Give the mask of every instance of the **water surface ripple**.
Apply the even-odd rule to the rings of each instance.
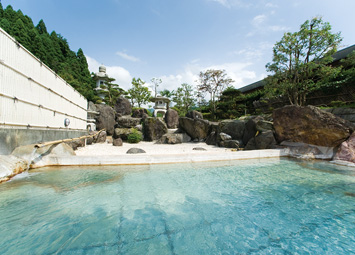
[[[230,162],[140,166],[45,168],[23,174],[0,186],[0,254],[221,254],[355,254],[355,169],[348,167],[331,165],[326,162],[279,159],[241,160]]]

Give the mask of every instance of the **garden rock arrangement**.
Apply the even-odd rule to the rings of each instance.
[[[300,107],[302,106],[287,106],[274,110],[273,116],[276,139],[279,143],[283,141],[303,142],[304,143],[328,147],[337,147],[350,136],[354,129],[354,125],[347,121],[327,112],[323,111],[316,107],[312,106]]]
[[[168,129],[165,123],[162,118],[158,118],[151,117],[144,119],[143,126],[143,128],[144,140],[149,141],[154,141],[159,139],[165,134],[168,132]]]
[[[112,135],[114,131],[115,119],[115,112],[113,108],[107,105],[97,104],[95,104],[96,111],[100,113],[99,114],[95,116],[96,124],[96,129],[98,130],[105,129],[108,135]]]

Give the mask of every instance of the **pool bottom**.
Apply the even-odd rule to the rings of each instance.
[[[355,177],[351,168],[334,166],[323,162],[303,161],[280,159],[266,159],[264,160],[242,160],[235,162],[122,167],[60,168],[39,169],[27,175],[23,175],[0,187],[0,208],[2,216],[0,220],[0,242],[3,254],[208,254],[281,254],[288,253],[345,254],[354,253],[355,212],[354,197],[350,195],[355,192]]]

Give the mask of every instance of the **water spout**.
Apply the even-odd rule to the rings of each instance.
[[[24,171],[28,172],[29,168],[30,169],[32,162],[35,158],[35,155],[38,148],[39,147],[35,146],[32,152],[29,157],[26,170]]]

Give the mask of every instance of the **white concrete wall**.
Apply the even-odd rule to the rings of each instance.
[[[15,127],[26,127],[30,128],[86,130],[87,108],[87,100],[72,87],[28,51],[16,42],[16,40],[8,35],[5,31],[0,28],[0,128]],[[67,129],[64,125],[64,118],[70,119],[70,124]]]

